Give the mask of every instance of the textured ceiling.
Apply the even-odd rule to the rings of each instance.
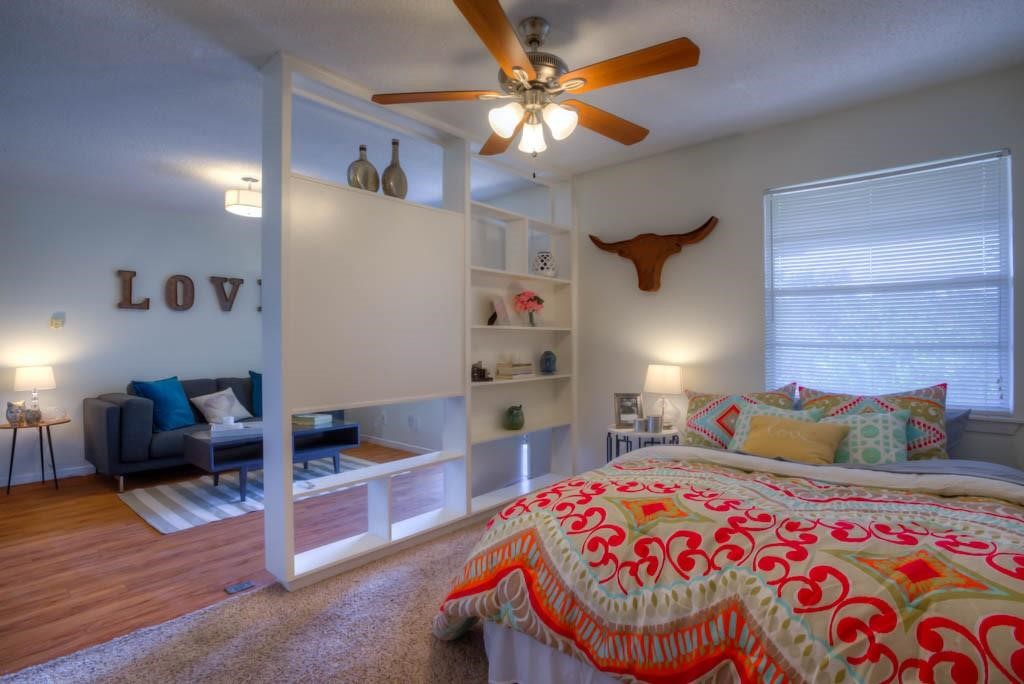
[[[260,66],[279,49],[324,66],[375,91],[495,87],[496,65],[448,0],[7,0],[0,2],[0,159],[0,182],[16,187],[67,186],[128,201],[162,200],[175,207],[200,209],[219,202],[222,190],[259,168]],[[652,134],[641,144],[626,148],[582,129],[539,157],[540,168],[575,173],[736,132],[843,107],[1024,60],[1024,0],[666,0],[661,2],[630,0],[507,0],[504,4],[512,21],[536,13],[553,24],[546,49],[561,55],[573,68],[685,34],[703,48],[699,67],[605,89],[580,98],[651,128]],[[358,129],[330,114],[310,107],[296,141],[296,166],[342,174],[360,141],[373,138],[380,167],[387,161],[385,133]],[[423,104],[419,109],[482,140],[487,134],[486,103]],[[421,161],[412,145],[406,162],[414,172]],[[512,155],[528,167],[530,159],[513,151]]]

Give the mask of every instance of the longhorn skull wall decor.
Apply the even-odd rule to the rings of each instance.
[[[632,261],[637,271],[639,288],[643,291],[654,292],[660,289],[662,268],[668,257],[681,251],[684,245],[697,243],[707,237],[717,225],[718,219],[712,216],[700,227],[688,233],[661,235],[650,233],[641,234],[631,239],[612,243],[607,243],[592,235],[588,236],[599,249],[617,254]]]

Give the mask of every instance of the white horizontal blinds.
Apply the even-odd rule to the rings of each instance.
[[[794,381],[816,388],[864,393],[882,393],[948,382],[950,405],[998,412],[1012,410],[1011,249],[1008,153],[997,153],[881,174],[770,192],[766,196],[766,386],[775,387]]]

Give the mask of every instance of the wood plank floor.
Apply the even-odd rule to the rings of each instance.
[[[250,579],[258,588],[274,581],[264,568],[263,512],[256,512],[164,536],[153,529],[117,498],[113,480],[96,475],[61,480],[59,492],[50,484],[32,483],[13,488],[10,496],[0,495],[0,674],[12,672],[217,603],[225,598],[224,586]],[[361,486],[295,503],[296,548],[298,552],[367,530],[365,486]],[[443,500],[443,477],[440,465],[394,476],[393,519],[402,519],[439,507]],[[364,444],[345,453],[378,462],[407,457],[409,453],[374,444]],[[128,486],[147,486],[198,474],[184,470],[173,474],[134,476]]]

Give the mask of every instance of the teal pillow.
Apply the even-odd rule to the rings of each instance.
[[[174,430],[195,424],[195,419],[182,385],[177,376],[155,381],[132,381],[132,387],[137,395],[151,400],[154,404],[154,431],[158,432]]]
[[[252,412],[255,417],[262,417],[262,373],[249,370],[252,388]]]
[[[843,463],[875,465],[907,461],[908,425],[911,414],[909,410],[845,415],[824,418],[821,422],[849,425],[849,432],[836,451],[835,463]]]
[[[741,451],[751,430],[751,417],[760,415],[771,416],[811,423],[818,422],[823,417],[823,412],[819,410],[791,410],[763,404],[751,404],[742,408],[735,422],[734,433],[728,446],[729,451]]]

